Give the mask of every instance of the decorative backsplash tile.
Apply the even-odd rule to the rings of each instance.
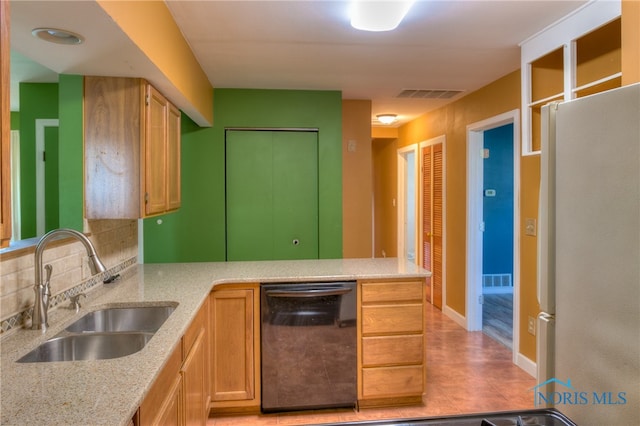
[[[106,274],[115,274],[132,265],[137,263],[138,247],[137,220],[97,220],[88,221],[85,228],[100,258],[108,269],[107,273],[91,276],[86,259],[86,252],[79,242],[50,247],[44,252],[44,261],[53,265],[53,273],[51,279],[52,298],[50,300],[50,309],[65,302],[78,293],[89,291],[102,282]],[[2,282],[0,286],[0,335],[21,326],[30,321],[33,309],[34,293],[34,256],[32,251],[21,255],[3,258],[0,262],[0,278]]]
[[[102,284],[105,277],[108,277],[116,274],[132,265],[137,264],[137,257],[134,257],[112,268],[108,269],[105,273],[96,275],[85,281],[61,293],[52,296],[50,299],[49,310],[63,303],[70,301],[70,298],[80,293],[86,293],[96,286]],[[33,305],[27,309],[12,316],[0,322],[0,335],[16,328],[20,328],[31,320],[33,311]]]

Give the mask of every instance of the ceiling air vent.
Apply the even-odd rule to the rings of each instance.
[[[396,96],[399,98],[406,98],[429,99],[450,99],[463,92],[462,91],[452,90],[440,90],[418,89],[405,89]]]

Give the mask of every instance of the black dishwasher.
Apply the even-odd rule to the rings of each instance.
[[[356,343],[356,282],[327,282],[323,283],[299,283],[265,284],[261,285],[261,300],[262,412],[271,412],[340,407],[355,407],[357,399]]]

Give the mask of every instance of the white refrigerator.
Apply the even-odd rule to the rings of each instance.
[[[537,407],[553,406],[580,425],[640,425],[640,83],[628,86],[570,101],[546,105],[542,110],[541,172],[538,227],[538,299],[541,310],[537,324],[537,385],[533,390]]]

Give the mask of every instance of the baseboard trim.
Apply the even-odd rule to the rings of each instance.
[[[518,353],[516,357],[516,365],[535,378],[537,375],[537,365],[536,363],[520,353]]]
[[[447,306],[445,306],[442,312],[446,315],[459,325],[467,330],[468,330],[466,318],[458,313],[458,312],[452,309]]]

